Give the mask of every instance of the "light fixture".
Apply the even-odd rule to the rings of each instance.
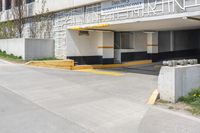
[[[157,31],[149,30],[148,31],[144,31],[144,33],[148,34],[149,33],[155,33]]]
[[[192,17],[186,17],[188,16],[184,17],[181,19],[187,20],[187,19],[191,20],[200,21],[200,18]]]

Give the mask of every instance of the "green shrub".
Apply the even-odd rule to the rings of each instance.
[[[194,114],[200,114],[200,88],[196,88],[198,89],[193,89],[187,96],[183,97],[180,98],[179,101],[183,102],[189,105],[193,108],[192,111]]]
[[[7,54],[7,52],[5,51],[0,50],[0,57],[6,59],[13,59],[15,60],[18,59],[16,60],[21,59],[23,58],[20,56],[19,57],[12,54]]]
[[[48,57],[50,58],[46,58],[34,59],[34,61],[39,61],[52,60],[60,60],[54,57]]]

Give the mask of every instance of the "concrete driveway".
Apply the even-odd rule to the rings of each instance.
[[[21,65],[1,63],[0,61],[0,125],[0,133],[139,133],[137,132],[146,133],[168,133],[166,128],[170,128],[171,133],[175,133],[177,129],[173,128],[173,124],[178,124],[182,121],[192,120],[189,126],[185,121],[181,123],[186,127],[191,128],[191,125],[200,124],[198,120],[189,118],[166,112],[146,104],[147,101],[152,92],[157,87],[157,76],[137,74],[133,73],[125,73],[119,76],[99,74],[87,72],[71,71],[29,67]],[[163,118],[172,118],[169,120],[177,120],[170,126],[170,121],[167,121],[169,125],[168,127],[164,121]],[[199,131],[199,127],[191,129],[196,133],[195,131]],[[147,129],[153,127],[152,131]],[[158,112],[158,118],[156,115]]]
[[[131,73],[135,73],[149,75],[156,75],[158,76],[160,71],[161,65],[162,67],[162,62],[158,62],[149,64],[142,65],[132,66],[127,67],[111,68],[106,70],[111,70],[121,72]]]

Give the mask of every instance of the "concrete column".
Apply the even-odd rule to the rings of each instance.
[[[147,35],[147,53],[151,54],[156,53],[158,53],[158,32],[148,32]]]
[[[2,0],[2,11],[4,11],[6,7],[6,0]]]
[[[102,33],[102,37],[100,43],[102,43],[98,45],[98,49],[101,53],[103,58],[103,63],[107,64],[112,63],[114,63],[114,32],[102,32],[101,35]]]
[[[14,7],[15,7],[15,0],[12,0],[11,3],[11,8]]]
[[[170,51],[174,51],[174,31],[170,31]]]

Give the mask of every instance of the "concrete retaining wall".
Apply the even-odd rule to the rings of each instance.
[[[0,40],[0,50],[8,52],[6,53],[8,54],[12,54],[16,56],[21,56],[23,60],[30,60],[34,59],[47,58],[54,57],[54,40],[48,39],[34,39],[21,38],[17,39],[4,39]]]
[[[161,68],[160,74],[158,80],[158,87],[160,94],[160,98],[164,100],[169,101],[174,103],[175,102],[181,97],[187,95],[192,89],[200,87],[200,66],[199,64],[197,65],[191,65],[183,66],[171,67],[165,66]]]

